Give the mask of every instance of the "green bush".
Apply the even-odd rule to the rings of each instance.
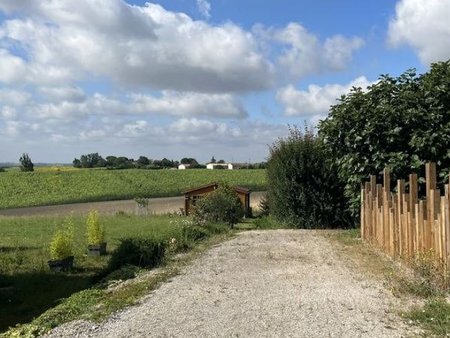
[[[337,179],[335,167],[329,162],[320,140],[307,128],[303,132],[296,127],[290,128],[289,136],[278,140],[270,148],[270,155],[267,168],[268,182],[268,201],[271,214],[278,220],[290,225],[300,228],[333,228],[350,226],[350,219],[347,209],[347,203],[344,197],[343,184]]]
[[[164,241],[152,238],[126,238],[121,240],[119,245],[113,252],[108,265],[108,271],[114,271],[126,265],[131,265],[148,268],[152,268],[160,264],[164,258],[167,245]]]
[[[448,182],[450,166],[450,61],[432,64],[430,71],[422,75],[417,75],[415,70],[409,70],[398,77],[382,75],[377,83],[369,87],[367,92],[360,88],[353,88],[350,93],[341,97],[340,102],[332,107],[328,118],[319,124],[319,134],[338,169],[336,173],[345,184],[345,194],[351,201],[351,209],[355,221],[359,216],[361,183],[372,174],[378,174],[386,167],[390,168],[393,184],[396,179],[404,178],[411,173],[417,173],[422,183],[424,175],[424,164],[429,161],[436,162],[440,183]]]
[[[65,258],[69,257],[73,255],[73,244],[74,240],[73,235],[73,221],[71,217],[67,217],[64,221],[61,227],[57,229],[49,246],[50,256],[52,260],[61,260]]]
[[[99,245],[105,242],[105,234],[104,227],[100,224],[98,216],[98,212],[95,210],[91,210],[88,214],[88,216],[86,222],[87,234],[86,232],[88,244],[91,245]]]
[[[240,200],[233,188],[225,184],[220,184],[216,190],[208,194],[197,202],[193,212],[194,222],[199,225],[205,225],[209,223],[225,223],[232,227],[241,220],[244,215],[244,210]]]

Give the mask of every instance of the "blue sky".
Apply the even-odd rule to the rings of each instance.
[[[156,159],[164,157],[179,160],[183,157],[193,157],[204,163],[213,156],[230,161],[263,161],[268,155],[268,144],[287,134],[287,124],[316,123],[327,116],[330,105],[354,85],[365,87],[375,82],[380,74],[398,75],[410,67],[424,73],[432,62],[450,59],[450,0],[385,0],[369,1],[347,0],[276,0],[257,1],[217,0],[164,0],[151,2],[124,0],[42,0],[0,0],[0,162],[16,162],[23,152],[29,153],[34,162],[69,162],[84,153],[97,152],[104,156],[117,155],[135,158],[141,155]]]

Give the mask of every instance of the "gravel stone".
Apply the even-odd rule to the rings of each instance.
[[[418,329],[407,325],[396,313],[401,304],[379,281],[371,280],[358,270],[345,263],[329,241],[317,230],[274,230],[269,231],[250,231],[241,233],[235,238],[212,248],[184,269],[182,273],[144,297],[140,303],[113,315],[103,323],[97,324],[84,321],[75,321],[54,329],[48,337],[378,337],[399,337],[416,336]]]

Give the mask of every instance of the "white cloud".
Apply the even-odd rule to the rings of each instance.
[[[31,98],[31,95],[27,92],[10,89],[0,89],[0,100],[1,104],[6,104],[11,105],[17,107],[22,106],[28,103]]]
[[[20,18],[6,20],[0,28],[0,38],[19,44],[28,54],[28,80],[37,83],[64,83],[94,75],[109,78],[122,85],[147,86],[152,88],[208,92],[235,92],[264,89],[271,85],[273,69],[271,65],[260,52],[252,34],[231,23],[216,26],[193,20],[185,14],[170,12],[156,4],[148,3],[144,6],[130,5],[121,0],[75,1],[22,1],[17,6],[0,4],[0,8],[9,11],[20,10]],[[24,62],[3,51],[0,57],[8,59],[8,63],[16,62],[18,67],[24,67]]]
[[[24,60],[19,57],[12,55],[8,51],[4,49],[0,49],[0,82],[7,83],[7,84],[12,83],[16,83],[24,79],[26,72],[26,66]]]
[[[86,99],[86,95],[82,89],[78,87],[41,87],[37,89],[44,98],[53,102],[67,101],[72,102],[82,102]]]
[[[313,85],[309,85],[307,90],[297,90],[291,85],[281,89],[277,93],[277,99],[284,107],[284,111],[287,116],[309,115],[320,115],[321,116],[328,113],[330,106],[336,104],[341,95],[348,93],[352,87],[360,87],[364,89],[373,83],[369,82],[364,76],[361,76],[347,84],[343,85],[337,84],[328,84],[324,86]],[[320,117],[316,116],[315,121]]]
[[[161,97],[154,97],[146,95],[132,95],[132,105],[131,110],[144,113],[157,113],[166,115],[185,116],[196,116],[225,117],[230,117],[239,118],[247,116],[247,112],[241,103],[233,96],[229,94],[213,94],[183,93],[164,91]]]
[[[284,50],[278,57],[278,63],[285,71],[284,76],[294,79],[298,79],[306,75],[328,71],[338,71],[344,69],[352,60],[353,53],[364,45],[364,41],[358,37],[347,38],[341,35],[336,35],[327,39],[323,42],[315,35],[298,23],[290,23],[286,27],[279,29],[270,28],[266,29],[261,26],[256,26],[253,31],[262,39],[268,41],[273,40],[282,44]]]
[[[426,64],[433,62],[446,60],[450,58],[450,26],[449,22],[450,8],[450,0],[430,0],[426,1],[420,0],[400,0],[396,6],[396,14],[389,24],[388,37],[389,44],[395,47],[403,44],[411,46],[416,52],[423,63]]]
[[[196,0],[198,9],[202,16],[203,16],[208,19],[210,18],[211,5],[209,1],[205,0]]]

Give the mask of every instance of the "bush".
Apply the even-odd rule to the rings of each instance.
[[[351,201],[352,213],[356,220],[359,216],[361,182],[367,179],[370,174],[378,174],[386,167],[390,167],[393,183],[397,179],[406,177],[411,173],[418,173],[420,182],[424,176],[424,164],[429,161],[437,163],[437,170],[440,174],[439,179],[440,184],[448,182],[450,167],[450,61],[432,64],[430,72],[417,76],[415,70],[409,70],[398,77],[382,75],[377,83],[371,86],[365,92],[360,88],[353,88],[350,93],[341,97],[338,104],[333,106],[328,117],[319,124],[319,132],[330,155],[339,169],[335,172],[345,184],[345,194]]]
[[[61,260],[65,258],[69,257],[73,255],[73,222],[71,217],[67,217],[64,221],[61,228],[57,229],[50,244],[49,251],[50,249],[50,256],[52,260]]]
[[[233,188],[225,184],[220,184],[218,188],[198,201],[193,211],[194,222],[200,225],[204,225],[208,223],[225,223],[232,227],[235,224],[239,222],[244,215],[244,210],[240,200]]]
[[[91,210],[88,215],[86,222],[87,234],[86,232],[88,244],[91,245],[99,245],[105,242],[105,233],[104,228],[100,223],[98,217],[98,212],[95,210]]]
[[[112,271],[116,270],[126,265],[131,265],[148,268],[152,268],[160,264],[164,258],[167,245],[164,241],[151,238],[126,238],[121,240],[119,245],[113,252],[107,270]]]
[[[328,161],[321,142],[312,132],[305,127],[304,132],[293,126],[290,130],[288,138],[280,139],[271,146],[267,170],[268,180],[268,192],[267,196],[271,214],[281,222],[301,228],[329,228],[346,227],[350,225],[350,219],[347,209],[347,204],[343,194],[343,184],[337,179],[335,167]]]

